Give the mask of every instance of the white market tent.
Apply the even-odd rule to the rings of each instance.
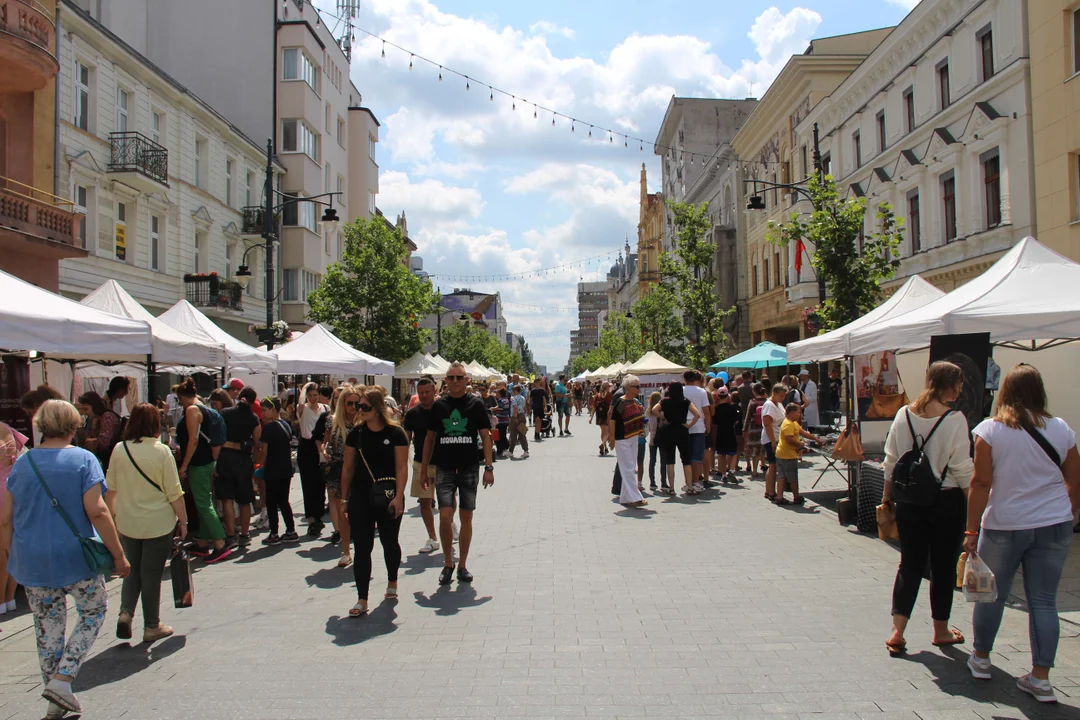
[[[1027,236],[980,276],[932,302],[890,320],[857,330],[850,336],[850,352],[854,354],[927,347],[932,336],[954,334],[990,332],[992,343],[1027,347],[1033,349],[1052,347],[1064,340],[1080,338],[1080,265],[1043,246],[1033,238]]]
[[[426,374],[434,376],[440,372],[440,366],[433,362],[431,358],[419,352],[417,352],[407,360],[396,365],[394,373],[395,378],[417,379]]]
[[[150,326],[145,321],[120,317],[79,303],[42,289],[0,270],[0,297],[7,299],[0,307],[0,349],[11,351],[36,351],[51,359],[147,363],[152,351],[152,334]]]
[[[787,348],[789,363],[797,363],[832,360],[852,355],[850,337],[855,331],[889,321],[911,311],[924,306],[942,297],[945,293],[923,279],[918,275],[914,275],[889,298],[875,309],[848,324],[827,333],[789,344]]]
[[[450,363],[439,355],[429,355],[428,357],[437,369],[436,372],[437,375],[444,375],[448,370],[450,366]]]
[[[470,380],[485,380],[492,377],[491,371],[474,360],[471,362],[466,364],[466,369],[469,375]]]
[[[303,334],[300,338],[275,348],[271,352],[277,359],[277,369],[280,374],[321,374],[351,376],[368,375],[394,375],[395,369],[393,363],[379,359],[357,350],[336,337],[323,324],[318,324]]]
[[[274,374],[277,370],[277,359],[273,354],[259,350],[230,335],[188,302],[182,299],[159,317],[162,322],[186,334],[208,342],[223,344],[226,350],[226,362],[227,374],[242,372],[253,375]]]
[[[649,351],[638,360],[624,367],[623,371],[629,374],[639,375],[652,375],[656,374],[673,375],[684,372],[687,368],[672,362],[663,357],[654,351]]]
[[[210,369],[210,372],[219,372],[226,362],[226,351],[223,343],[210,341],[193,336],[176,329],[153,315],[140,304],[115,280],[110,279],[81,300],[80,304],[122,317],[146,322],[150,327],[152,335],[152,359],[163,371],[162,365]]]

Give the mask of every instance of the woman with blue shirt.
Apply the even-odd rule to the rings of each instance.
[[[124,555],[111,515],[103,497],[106,487],[100,463],[91,452],[70,445],[83,420],[74,406],[64,400],[48,400],[35,415],[34,422],[43,439],[39,446],[19,458],[12,469],[0,508],[0,552],[9,553],[9,573],[24,585],[34,619],[40,665],[46,685],[42,696],[51,701],[47,717],[60,718],[67,712],[81,713],[80,705],[70,686],[97,637],[105,616],[107,601],[104,577],[89,570],[78,539],[59,512],[50,504],[50,491],[81,535],[91,537],[96,533],[111,553],[117,576],[127,577],[130,567]],[[73,632],[66,637],[67,607],[66,594],[74,597],[77,616]]]

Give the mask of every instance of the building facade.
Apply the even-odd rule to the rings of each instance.
[[[663,193],[648,193],[646,166],[642,163],[640,178],[640,192],[637,249],[637,275],[639,282],[638,296],[646,296],[653,284],[659,283],[661,279],[659,258],[662,250],[664,215]]]
[[[0,105],[0,269],[53,292],[59,288],[59,261],[65,258],[85,257],[86,253],[76,236],[76,220],[71,203],[62,196],[56,172],[55,149],[56,78],[59,68],[54,1],[28,3],[22,0],[0,0]]]
[[[1074,260],[1080,260],[1080,4],[1073,0],[1039,0],[1027,3],[1031,68],[1031,117],[1033,128],[1033,144],[1037,238],[1046,245]]]
[[[609,314],[619,313],[624,315],[630,312],[640,293],[640,281],[638,275],[638,257],[636,253],[632,253],[627,240],[615,263],[610,269],[607,276],[608,286],[607,294]]]
[[[246,262],[255,278],[263,277],[264,249],[248,250],[262,243],[262,219],[244,213],[244,206],[260,204],[264,193],[266,150],[200,99],[72,2],[60,0],[61,44],[60,100],[58,111],[62,182],[77,214],[75,237],[87,251],[86,257],[61,262],[59,290],[77,300],[110,279],[115,279],[152,312],[159,313],[185,297],[237,338],[252,340],[247,326],[265,321],[265,284],[252,281],[244,291],[233,279],[237,267]]]
[[[579,282],[577,286],[578,318],[578,329],[571,337],[571,363],[574,358],[584,355],[599,344],[599,338],[598,315],[602,312],[606,312],[608,307],[608,281],[594,281],[592,282]]]
[[[750,346],[766,340],[783,345],[801,338],[806,333],[801,311],[818,303],[817,286],[808,263],[802,263],[803,275],[792,275],[794,248],[782,249],[767,240],[768,222],[784,222],[792,212],[800,211],[796,194],[772,190],[763,193],[754,189],[753,180],[785,184],[804,180],[810,168],[810,149],[799,144],[794,130],[818,103],[834,91],[889,33],[889,28],[813,40],[805,52],[790,59],[731,142],[749,185],[744,189],[747,195],[763,197],[766,210],[748,212],[741,242],[745,242],[745,252],[738,252],[746,274],[746,302]]]
[[[888,287],[896,287],[915,273],[947,292],[979,275],[1020,239],[1035,232],[1034,175],[1030,137],[1030,76],[1026,9],[1029,3],[1012,0],[924,0],[885,38],[856,70],[794,128],[798,147],[811,147],[814,122],[819,124],[823,157],[843,193],[866,198],[865,233],[877,230],[877,208],[887,202],[905,222],[900,250],[902,264]],[[796,276],[790,257],[786,273]]]

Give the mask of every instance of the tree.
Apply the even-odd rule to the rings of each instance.
[[[380,217],[367,221],[359,219],[344,226],[345,244],[342,259],[329,267],[319,287],[308,295],[309,320],[330,324],[339,338],[357,349],[379,358],[400,363],[422,348],[429,332],[419,327],[419,319],[431,311],[438,299],[429,281],[413,275],[407,267],[405,243],[398,229],[389,229]]]
[[[605,322],[600,338],[600,346],[611,359],[608,364],[612,362],[633,362],[640,358],[644,352],[642,348],[642,334],[636,318],[630,317],[622,313],[617,312],[610,315]]]
[[[807,187],[814,210],[810,216],[795,214],[784,224],[769,223],[767,237],[772,242],[783,247],[793,243],[801,254],[804,241],[812,242],[815,248],[809,262],[825,285],[829,295],[817,311],[823,332],[837,328],[856,319],[880,304],[882,298],[881,283],[892,278],[900,264],[899,245],[902,239],[903,220],[895,216],[889,204],[879,204],[877,212],[877,232],[865,234],[859,247],[859,235],[863,228],[866,209],[866,198],[841,198],[831,174],[821,178],[814,172],[808,179]]]
[[[522,372],[523,366],[522,357],[485,329],[470,323],[456,323],[442,330],[443,356],[448,359],[469,363],[474,361],[504,373]]]
[[[533,375],[537,373],[539,368],[536,363],[532,352],[527,343],[523,338],[521,342],[521,349],[520,353],[521,359],[521,369],[519,372],[529,375]]]
[[[683,346],[686,336],[686,328],[676,313],[677,307],[675,294],[670,288],[662,284],[654,284],[650,292],[635,302],[632,308],[632,314],[642,333],[642,352],[653,351],[669,358],[680,358],[683,354]]]
[[[686,360],[692,367],[705,367],[725,357],[730,346],[730,341],[723,327],[724,319],[735,312],[734,307],[727,307],[717,291],[713,267],[716,249],[714,245],[705,241],[704,237],[712,225],[708,212],[708,202],[697,206],[674,201],[670,206],[674,217],[675,239],[672,253],[661,253],[660,263],[664,284],[670,288],[689,328],[691,336],[685,355]]]
[[[582,356],[577,357],[572,364],[572,373],[575,376],[586,370],[594,371],[600,368],[614,363],[616,360],[608,351],[602,347],[594,347]]]

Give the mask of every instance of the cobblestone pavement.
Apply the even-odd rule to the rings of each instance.
[[[821,506],[787,510],[763,502],[760,482],[722,488],[691,499],[652,499],[647,512],[622,509],[608,493],[614,459],[596,457],[596,429],[575,418],[573,438],[546,440],[524,461],[497,463],[495,487],[480,493],[472,569],[476,582],[438,587],[439,557],[418,555],[425,531],[414,507],[402,528],[404,559],[400,601],[377,604],[367,618],[350,619],[352,571],[333,568],[337,554],[322,541],[269,549],[256,545],[243,557],[196,572],[196,606],[180,611],[164,605],[162,617],[178,634],[153,646],[121,644],[114,637],[118,583],[111,583],[111,606],[105,628],[75,685],[89,718],[312,718],[666,718],[949,718],[1080,717],[1080,627],[1066,622],[1054,681],[1062,701],[1056,708],[1038,705],[1015,688],[1013,680],[1028,660],[1026,614],[1010,608],[996,648],[994,681],[980,684],[965,671],[966,649],[933,649],[925,585],[909,630],[909,657],[890,660],[885,651],[890,589],[898,558],[896,549],[839,525],[834,514]],[[18,617],[5,616],[0,635],[0,719],[42,717],[44,709],[30,620],[23,609]],[[970,636],[970,607],[957,596],[954,623]],[[372,598],[384,587],[385,571],[376,557]]]

